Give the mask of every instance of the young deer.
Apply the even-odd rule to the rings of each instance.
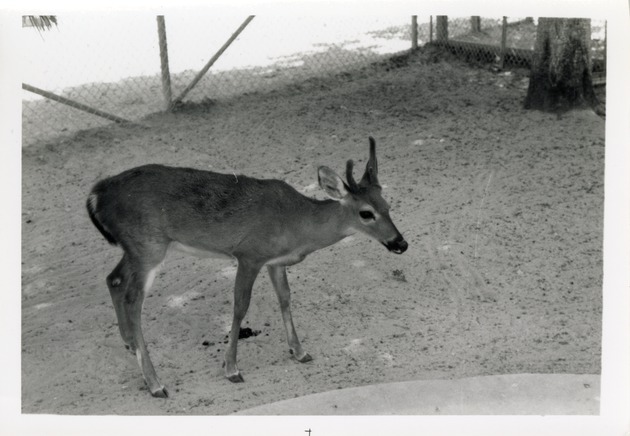
[[[87,210],[94,225],[111,244],[120,246],[123,251],[122,259],[106,279],[117,317],[121,336],[127,347],[134,352],[151,394],[156,397],[168,397],[168,392],[159,381],[149,356],[141,327],[141,312],[144,298],[169,248],[204,257],[220,256],[237,259],[238,265],[235,282],[233,320],[224,362],[226,377],[233,382],[244,381],[237,367],[237,342],[241,323],[248,309],[253,284],[262,267],[266,266],[278,297],[290,351],[298,362],[308,362],[313,358],[303,350],[295,331],[290,310],[290,288],[287,280],[286,267],[301,262],[309,253],[332,244],[357,231],[367,234],[396,254],[404,253],[408,245],[391,220],[388,205],[381,195],[374,139],[370,137],[370,155],[363,178],[357,184],[353,177],[353,162],[349,160],[346,167],[347,183],[328,167],[323,166],[318,169],[319,185],[331,199],[322,201],[306,197],[284,182],[277,180],[265,180],[186,168],[175,168],[158,165],[146,165],[128,170],[116,176],[102,180],[94,186],[87,200]]]

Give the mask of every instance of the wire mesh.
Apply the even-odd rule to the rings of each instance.
[[[158,24],[155,16],[138,14],[74,15],[58,16],[58,27],[41,33],[32,28],[24,28],[25,83],[132,121],[165,109],[160,57]],[[408,32],[411,17],[399,16],[365,17],[361,19],[348,15],[337,18],[269,16],[255,18],[186,97],[184,101],[221,100],[246,93],[267,91],[307,79],[350,70],[410,48]],[[176,99],[204,65],[244,20],[244,16],[231,14],[193,16],[189,13],[165,16],[171,96]],[[78,130],[105,125],[109,121],[24,91],[23,104],[23,144],[29,144]],[[390,29],[407,29],[407,34],[401,38]]]
[[[202,16],[183,14],[165,17],[165,45],[168,49],[167,82],[161,72],[162,61],[156,16],[147,14],[71,14],[57,17],[57,26],[42,32],[27,27],[23,28],[24,82],[107,113],[132,121],[166,108],[165,90],[169,89],[173,99],[177,98],[209,60],[243,22],[246,17],[238,15]],[[383,15],[378,17],[332,16],[258,16],[248,25],[185,98],[185,103],[227,99],[252,92],[266,92],[303,81],[351,71],[412,47],[411,17]],[[469,60],[497,62],[503,52],[510,65],[527,67],[535,43],[536,18],[508,18],[504,29],[502,18],[468,17],[417,17],[418,46],[448,40],[448,48]],[[27,145],[84,129],[106,125],[111,121],[25,91],[23,95],[23,144]],[[594,70],[603,71],[605,51],[605,22],[592,20]],[[502,38],[506,49],[502,51]]]
[[[70,14],[57,17],[57,26],[47,31],[40,32],[33,28],[22,28],[23,82],[74,101],[125,119],[138,119],[147,114],[159,110],[161,102],[160,86],[155,86],[150,78],[159,70],[159,58],[155,17],[150,15],[118,14]],[[22,120],[23,145],[84,129],[106,125],[111,121],[48,99],[23,90]]]
[[[530,68],[537,32],[537,19],[532,17],[505,17],[505,29],[502,18],[469,17],[446,17],[444,25],[448,28],[443,43],[447,43],[448,48],[453,52],[462,56],[469,61],[500,62],[503,55],[506,64],[513,67]],[[606,23],[602,20],[591,20],[591,56],[594,72],[605,71],[605,53]],[[440,24],[436,23],[436,38],[439,43]]]
[[[349,71],[369,64],[386,56],[407,50],[412,46],[409,35],[410,17],[402,16],[390,21],[398,21],[399,25],[382,27],[388,21],[354,22],[352,17],[328,17],[325,22],[307,17],[297,17],[287,22],[286,17],[256,17],[243,33],[212,67],[199,83],[185,98],[189,101],[199,101],[209,98],[218,100],[255,92],[266,92],[303,81]],[[186,70],[171,77],[174,99],[196,75],[197,70]],[[186,39],[187,35],[169,32],[169,55],[175,64],[185,51],[174,48],[180,38]],[[224,40],[240,23],[242,16],[233,20],[223,33]],[[182,27],[174,19],[166,19],[175,27]],[[212,46],[215,50],[223,41],[217,41]],[[207,48],[204,56],[209,56]],[[199,53],[200,60],[203,53]]]

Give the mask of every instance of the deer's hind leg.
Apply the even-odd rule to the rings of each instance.
[[[148,350],[144,339],[141,324],[141,313],[145,294],[151,286],[156,273],[165,255],[165,250],[159,250],[151,256],[142,256],[132,255],[126,252],[117,266],[107,278],[107,283],[117,316],[120,332],[124,342],[135,354],[144,378],[152,395],[164,398],[168,396],[168,392],[159,381],[149,356]]]

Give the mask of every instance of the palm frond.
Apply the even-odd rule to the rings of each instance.
[[[22,21],[23,27],[35,27],[39,31],[50,30],[53,26],[57,26],[57,20],[56,16],[52,15],[28,15],[23,17]]]

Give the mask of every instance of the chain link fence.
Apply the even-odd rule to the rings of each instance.
[[[475,16],[462,18],[443,17],[435,17],[435,42],[445,46],[454,53],[462,55],[466,59],[471,61],[494,62],[501,65],[501,69],[506,66],[530,68],[536,38],[537,26],[537,19],[532,17],[512,17],[488,18]],[[591,20],[591,56],[594,73],[600,73],[605,71],[606,42],[606,23],[602,20]]]
[[[41,33],[30,27],[23,27],[25,67],[23,91],[23,145],[122,120],[136,121],[151,113],[166,110],[179,100],[186,102],[204,102],[208,100],[223,100],[248,93],[270,91],[290,84],[352,70],[430,42],[443,43],[452,51],[472,60],[506,63],[524,67],[528,66],[536,36],[536,20],[530,19],[425,17],[383,16],[356,19],[352,16],[332,17],[305,17],[263,16],[255,18],[224,14],[219,17],[178,15],[161,18],[146,14],[126,14],[75,15],[57,16],[57,27]],[[593,59],[602,59],[605,55],[605,24],[593,21]]]
[[[80,104],[133,122],[151,113],[167,109],[161,70],[160,42],[157,17],[148,15],[85,15],[57,16],[58,26],[41,33],[32,28],[22,28],[27,43],[24,52],[26,63],[24,83]],[[410,16],[371,17],[360,20],[348,15],[328,18],[267,16],[254,18],[185,97],[183,102],[201,102],[209,99],[222,100],[247,93],[264,92],[297,82],[359,68],[384,57],[410,48],[410,39],[380,37],[380,29],[410,26]],[[185,90],[201,69],[243,22],[246,17],[223,15],[217,17],[178,15],[164,17],[171,95],[174,100]],[[111,120],[94,115],[94,111],[79,110],[62,102],[23,90],[23,145],[85,129],[109,124]]]

